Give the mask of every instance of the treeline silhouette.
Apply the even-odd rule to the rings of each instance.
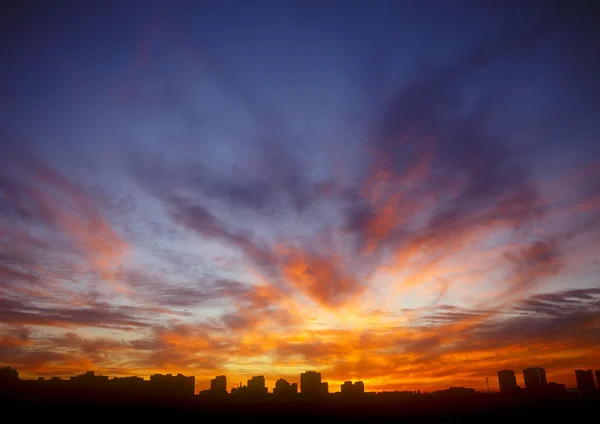
[[[365,392],[364,382],[344,382],[337,393],[329,393],[329,387],[318,372],[308,371],[300,375],[300,391],[297,384],[279,378],[270,394],[266,386],[264,376],[253,376],[246,384],[236,383],[228,393],[226,375],[218,376],[211,381],[210,389],[195,393],[195,378],[179,374],[153,375],[147,380],[140,377],[110,377],[98,375],[91,371],[66,379],[56,377],[33,380],[21,380],[16,369],[5,367],[0,370],[0,397],[2,404],[0,418],[49,418],[58,413],[63,421],[85,416],[112,418],[120,420],[150,418],[155,419],[202,418],[210,420],[222,419],[228,422],[304,422],[309,420],[354,422],[407,421],[433,422],[437,421],[456,422],[475,421],[493,416],[497,418],[538,421],[562,416],[572,421],[575,415],[588,414],[599,415],[600,393],[591,370],[575,370],[578,389],[568,389],[562,384],[547,382],[545,369],[537,367],[523,369],[525,388],[518,387],[513,369],[497,371],[500,393],[479,392],[472,388],[456,387],[430,392],[411,391],[391,392]],[[595,371],[596,379],[600,378],[600,371]]]

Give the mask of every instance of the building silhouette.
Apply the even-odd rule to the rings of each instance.
[[[95,371],[87,371],[83,374],[82,374],[75,376],[69,378],[71,379],[69,380],[78,382],[91,384],[95,383],[108,382],[109,378],[108,376],[97,376],[95,375]]]
[[[247,382],[247,390],[249,394],[264,394],[269,393],[265,383],[265,377],[261,375],[262,376],[254,376],[249,380]]]
[[[211,380],[210,387],[210,391],[214,393],[226,393],[227,391],[227,385],[226,376],[224,375],[220,375]]]
[[[346,381],[341,385],[340,389],[342,396],[355,396],[364,394],[364,384],[361,380],[354,383],[351,381]]]
[[[596,385],[594,380],[594,376],[592,370],[587,370],[575,370],[576,379],[577,383],[577,387],[582,395],[587,395],[596,392]]]
[[[141,395],[146,393],[148,388],[147,384],[150,382],[140,377],[134,376],[130,376],[128,377],[116,377],[111,379],[110,382],[114,388],[116,392],[121,394],[130,396],[135,395]]]
[[[448,389],[440,390],[433,392],[433,395],[439,398],[457,398],[473,396],[477,393],[474,388],[469,388],[462,386],[457,387],[449,387]]]
[[[340,392],[343,394],[349,394],[353,392],[353,383],[350,381],[345,381],[340,387]]]
[[[458,386],[460,387],[450,387],[447,389],[447,393],[454,395],[474,395],[476,392],[474,388],[469,388],[462,386]]]
[[[529,389],[540,388],[538,387],[546,386],[547,384],[546,372],[544,368],[536,367],[531,367],[523,369],[523,376],[526,388]]]
[[[300,393],[304,395],[311,396],[316,396],[322,393],[321,374],[315,371],[307,371],[300,374]]]
[[[154,394],[158,394],[169,397],[182,395],[187,396],[193,396],[195,391],[195,377],[193,376],[188,377],[179,373],[175,377],[171,374],[161,375],[163,374],[155,374],[150,376],[150,386],[151,390]]]
[[[238,383],[236,387],[231,388],[231,389],[230,393],[233,395],[239,395],[246,394],[248,393],[248,389],[246,385],[244,385],[240,382],[241,383]]]
[[[0,369],[0,384],[4,385],[8,385],[15,384],[19,381],[19,374],[17,370],[9,367],[4,367]]]
[[[598,389],[600,390],[600,370],[596,370],[595,373],[597,384]]]
[[[551,382],[539,386],[539,390],[517,390],[509,396],[493,393],[484,393],[468,387],[454,387],[423,394],[417,391],[365,393],[363,382],[346,381],[341,386],[341,393],[313,398],[303,398],[298,392],[297,384],[280,379],[275,383],[272,396],[268,396],[264,376],[256,376],[248,380],[248,386],[235,383],[231,394],[215,395],[226,387],[226,376],[217,376],[211,382],[210,388],[189,398],[189,378],[181,375],[153,375],[150,380],[137,377],[124,377],[108,378],[88,372],[69,378],[42,378],[30,380],[19,380],[16,370],[3,367],[0,371],[0,400],[4,422],[16,422],[15,418],[22,414],[35,417],[35,421],[47,421],[53,416],[73,417],[74,421],[93,416],[97,420],[124,421],[134,417],[139,421],[186,421],[201,420],[205,422],[302,422],[306,421],[346,423],[361,422],[483,422],[487,421],[510,422],[554,422],[559,417],[571,416],[574,421],[596,414],[598,405],[593,395],[581,396],[577,389],[567,391],[564,385]],[[327,382],[317,380],[321,376],[312,373],[307,375],[317,389],[317,394],[327,392]],[[576,370],[580,389],[595,375],[589,370]],[[83,386],[103,389],[98,391],[81,390]],[[178,384],[180,395],[172,396],[173,389]],[[499,379],[505,374],[511,377],[514,373],[499,373]],[[160,387],[163,392],[155,392],[155,387]]]
[[[40,377],[35,380],[20,380],[16,371],[9,368],[2,368],[0,372],[0,389],[12,386],[18,386],[30,393],[64,394],[73,397],[82,397],[115,396],[133,399],[139,399],[153,397],[159,397],[170,398],[194,395],[195,386],[195,377],[187,377],[181,374],[174,376],[170,374],[165,375],[157,374],[151,376],[149,381],[136,376],[110,378],[102,375],[97,375],[93,370],[65,379],[58,377],[47,379]]]
[[[546,387],[546,392],[549,393],[563,393],[567,391],[566,386],[567,385],[554,382],[549,382]]]
[[[354,383],[355,392],[360,395],[365,393],[364,381],[358,381]]]
[[[281,378],[276,381],[275,386],[273,390],[273,394],[279,396],[285,396],[296,395],[298,391],[297,383],[290,383],[286,380]]]
[[[298,393],[298,384],[289,382],[282,378],[277,380],[273,389],[273,396],[269,397],[264,375],[254,376],[247,381],[247,385],[237,384],[231,390],[231,398],[227,393],[227,378],[223,374],[211,380],[210,389],[200,392],[192,404],[188,400],[194,393],[195,378],[182,375],[154,374],[147,380],[140,377],[116,377],[111,379],[91,371],[68,378],[53,377],[49,379],[41,377],[36,380],[20,380],[17,370],[8,367],[0,368],[0,400],[12,393],[20,393],[23,399],[63,399],[73,402],[92,400],[145,402],[149,405],[165,400],[170,404],[181,401],[181,405],[203,404],[212,406],[207,402],[213,402],[216,408],[256,404],[260,408],[267,406],[281,411],[294,405],[315,405],[319,408],[354,408],[354,403],[361,408],[387,408],[399,402],[409,403],[418,400],[413,407],[420,408],[430,401],[432,405],[462,405],[477,409],[488,402],[508,405],[518,397],[523,400],[543,401],[553,405],[557,402],[570,401],[581,398],[584,403],[593,397],[597,388],[593,370],[575,370],[578,389],[567,390],[564,384],[547,382],[544,368],[527,368],[522,371],[529,390],[518,390],[514,371],[508,369],[497,371],[501,392],[515,392],[510,396],[478,393],[474,388],[454,387],[421,395],[420,391],[408,392],[394,392],[366,393],[363,381],[345,381],[340,388],[340,393],[328,396],[328,383],[321,380],[321,373],[308,371],[300,375],[301,393],[309,402],[304,403]],[[344,398],[343,402],[335,401]]]
[[[516,378],[514,370],[505,369],[503,370],[497,371],[498,378],[500,390],[501,393],[505,393],[513,391],[518,389]]]
[[[81,391],[88,393],[93,393],[97,395],[106,392],[110,390],[110,384],[108,376],[95,375],[95,371],[88,371],[83,374],[75,376],[70,377],[70,381],[71,383],[70,387],[74,387]]]

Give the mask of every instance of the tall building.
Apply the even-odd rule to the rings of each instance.
[[[301,394],[306,395],[312,395],[312,396],[320,394],[322,390],[321,385],[321,374],[317,372],[313,371],[306,371],[300,375],[300,390]]]
[[[226,376],[224,375],[220,375],[222,376],[218,376],[211,380],[211,384],[210,388],[211,392],[220,393],[227,392],[226,386],[227,388]]]
[[[592,370],[575,370],[575,373],[577,382],[577,386],[581,394],[590,394],[595,392],[596,388],[594,377]]]
[[[358,381],[354,383],[355,391],[355,393],[359,394],[364,394],[365,390],[363,381]]]
[[[265,377],[261,375],[262,376],[254,376],[249,380],[247,382],[248,393],[253,394],[264,394],[268,392],[265,382]]]
[[[600,370],[596,370],[595,373],[597,382],[597,386],[600,391]]]
[[[523,378],[524,376],[525,387],[529,389],[548,385],[547,384],[546,372],[544,368],[536,367],[531,367],[529,368],[523,369]]]
[[[501,394],[502,393],[510,392],[515,390],[518,388],[515,374],[514,370],[503,369],[505,370],[497,371],[498,378],[500,390]]]
[[[341,386],[341,394],[345,396],[351,396],[360,395],[364,394],[364,384],[362,381],[358,381],[354,383],[350,381],[345,381]]]
[[[297,383],[290,384],[287,380],[281,378],[275,382],[275,386],[273,390],[273,394],[278,396],[283,395],[292,395],[297,394]]]
[[[341,385],[340,390],[342,394],[349,394],[353,393],[353,383],[350,381],[346,381]]]

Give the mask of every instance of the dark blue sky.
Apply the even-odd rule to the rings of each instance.
[[[600,218],[600,24],[595,2],[404,1],[286,2],[39,2],[9,5],[2,18],[0,90],[0,258],[2,338],[0,361],[17,365],[26,373],[72,373],[82,364],[116,374],[178,369],[207,378],[214,373],[292,375],[307,367],[322,367],[334,381],[358,377],[377,387],[436,387],[450,380],[467,384],[497,366],[517,366],[533,359],[565,376],[572,366],[600,366],[584,360],[595,352],[590,345],[600,314],[597,252]],[[528,319],[536,329],[523,340],[516,340],[512,331]],[[366,341],[374,343],[370,353],[352,350]],[[448,365],[441,371],[428,368],[440,357]],[[481,340],[490,340],[495,350],[481,348]]]

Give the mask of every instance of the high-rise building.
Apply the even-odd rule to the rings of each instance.
[[[254,376],[249,380],[247,382],[248,393],[255,394],[264,394],[268,392],[268,390],[265,384],[265,377],[261,375],[262,376]]]
[[[210,388],[211,392],[220,393],[225,393],[227,392],[227,388],[226,376],[224,375],[220,375],[211,380],[211,383]]]
[[[597,386],[600,391],[600,370],[596,370],[595,373],[597,385]]]
[[[314,396],[320,394],[322,390],[321,385],[321,374],[317,372],[313,371],[306,371],[300,375],[300,390],[301,394]]]
[[[577,386],[581,394],[590,394],[595,392],[596,388],[594,377],[592,370],[575,370],[575,373],[577,382]]]
[[[273,395],[292,395],[297,394],[297,383],[290,384],[287,380],[281,378],[275,382],[275,386],[273,390]]]
[[[544,368],[536,367],[531,367],[529,368],[523,369],[523,378],[524,376],[525,387],[529,389],[548,385],[547,384],[546,372]]]
[[[362,381],[358,381],[354,383],[350,381],[345,381],[341,386],[341,394],[345,396],[349,396],[360,395],[364,394],[364,384]]]
[[[354,383],[355,391],[358,394],[364,394],[365,390],[363,381],[358,381]]]
[[[498,378],[500,390],[501,394],[502,393],[510,392],[515,390],[518,388],[515,374],[514,370],[505,369],[503,370],[497,371]]]
[[[353,392],[353,383],[350,381],[346,381],[341,385],[340,390],[342,394],[352,394]]]

